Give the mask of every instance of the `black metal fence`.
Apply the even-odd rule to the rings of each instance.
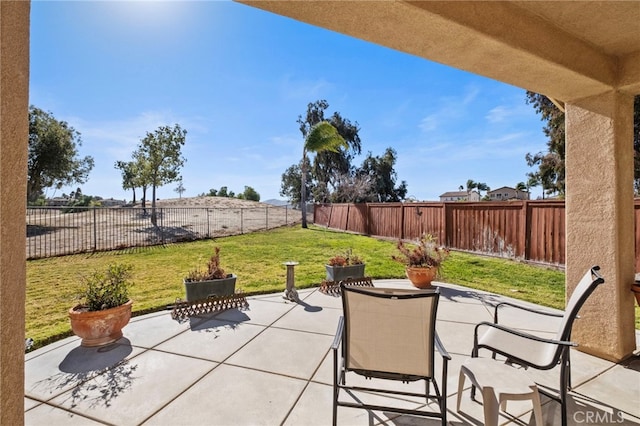
[[[27,259],[33,259],[77,253],[123,249],[131,247],[148,246],[239,234],[269,229],[300,222],[301,218],[300,211],[285,207],[269,206],[252,208],[220,208],[186,207],[157,208],[157,227],[151,223],[151,210],[138,207],[120,207],[116,208],[96,207],[27,207]]]

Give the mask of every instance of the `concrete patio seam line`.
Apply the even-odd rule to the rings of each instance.
[[[143,424],[159,413],[180,397],[187,392],[206,377],[218,368],[223,363],[216,363],[212,368],[202,375],[188,386],[154,411],[140,422],[139,425]]]
[[[294,376],[289,374],[282,373],[271,371],[249,366],[225,362],[223,364],[222,362],[218,365],[222,365],[238,368],[259,372],[271,375],[283,377],[291,379],[297,380],[308,383],[313,380]]]
[[[291,331],[314,335],[327,336],[333,337],[336,334],[332,333],[325,333],[317,331],[309,331],[292,328],[288,327],[278,326],[273,325],[269,327],[269,328],[273,329]]]
[[[26,412],[33,410],[44,405],[55,409],[64,411],[73,415],[79,417],[90,420],[97,423],[107,426],[118,426],[115,424],[106,422],[97,418],[72,410],[74,409],[67,408],[63,406],[58,405],[54,405],[47,402],[42,402],[42,403],[30,409],[25,411]]]

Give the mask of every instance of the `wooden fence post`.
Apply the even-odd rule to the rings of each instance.
[[[400,231],[400,238],[402,241],[405,237],[405,219],[406,209],[404,203],[400,203],[399,206],[401,210]]]

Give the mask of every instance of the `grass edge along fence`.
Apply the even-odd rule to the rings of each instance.
[[[157,227],[151,223],[151,209],[138,207],[28,207],[26,237],[27,259],[35,259],[72,254],[105,251],[191,241],[246,233],[300,223],[301,219],[300,211],[287,206],[261,206],[259,207],[225,208],[199,207],[165,207],[157,208]]]
[[[398,203],[330,204],[316,205],[314,211],[314,224],[365,235],[398,239],[415,239],[425,232],[432,234],[442,243],[453,249],[523,260],[558,266],[565,265],[565,200],[543,200],[538,201],[482,202],[432,202]],[[635,206],[637,223],[640,203],[636,201]]]

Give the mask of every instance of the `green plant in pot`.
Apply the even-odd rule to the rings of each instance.
[[[122,328],[127,325],[131,317],[132,302],[129,297],[129,289],[134,284],[131,280],[132,274],[132,266],[118,263],[108,265],[105,271],[95,271],[88,275],[81,277],[83,289],[79,297],[82,301],[68,312],[73,333],[82,338],[81,346],[99,346],[109,344],[114,342],[122,337]]]
[[[225,296],[235,294],[236,275],[232,274],[227,274],[221,266],[220,259],[220,248],[215,246],[213,255],[209,259],[205,269],[197,268],[189,272],[187,276],[184,280],[186,295],[186,300],[189,302],[205,299],[214,296]]]
[[[400,254],[392,256],[392,259],[405,265],[406,274],[413,285],[419,288],[430,288],[433,280],[440,275],[442,265],[449,255],[449,249],[442,247],[437,244],[437,239],[431,234],[425,233],[419,238],[415,244],[411,247],[406,244],[401,240],[397,243],[397,248]]]
[[[365,265],[364,261],[358,256],[353,253],[352,249],[348,249],[342,254],[336,255],[330,258],[325,266],[326,272],[326,279],[329,281],[333,281],[338,282],[348,278],[360,278],[364,277]]]

